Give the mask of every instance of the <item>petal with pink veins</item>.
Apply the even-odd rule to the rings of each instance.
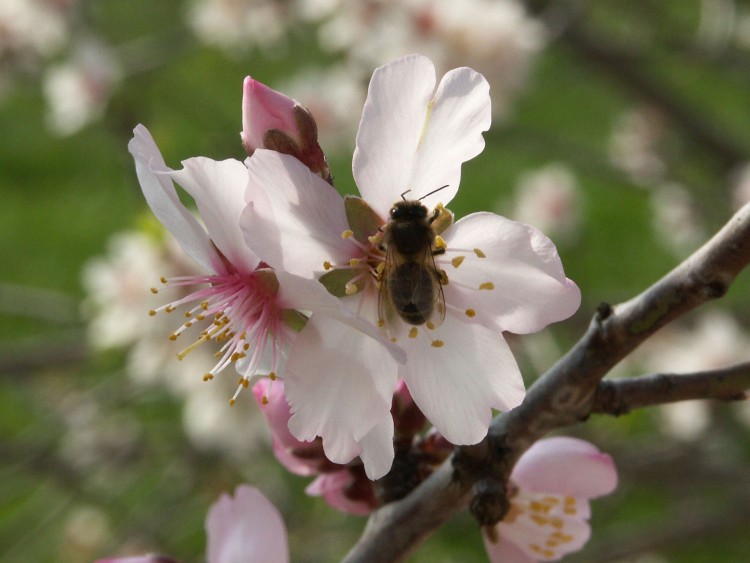
[[[577,310],[580,304],[580,290],[565,274],[555,246],[544,234],[530,226],[512,221],[493,213],[479,212],[463,218],[442,233],[447,245],[447,253],[435,260],[447,274],[450,281],[444,288],[446,302],[474,312],[477,320],[489,326],[493,325],[503,330],[521,334],[535,332],[554,322],[567,318]]]

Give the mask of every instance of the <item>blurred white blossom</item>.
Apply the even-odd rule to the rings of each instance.
[[[69,60],[47,69],[43,79],[43,89],[48,109],[47,122],[52,132],[62,136],[73,134],[103,115],[113,90],[120,81],[121,73],[119,65],[114,57],[105,46],[95,41],[86,41],[77,46]]]
[[[683,187],[676,183],[665,183],[655,188],[651,195],[650,202],[653,215],[653,224],[655,233],[668,249],[672,250],[677,256],[682,256],[694,250],[706,237],[706,232],[698,207],[691,194]]]
[[[568,238],[574,235],[580,224],[581,214],[581,196],[574,174],[566,165],[559,163],[552,163],[541,168],[524,174],[519,178],[515,192],[515,208],[512,215],[516,220],[536,227],[554,238],[559,237]]]
[[[199,40],[207,44],[216,46],[228,52],[241,51],[254,47],[268,47],[278,44],[284,37],[287,30],[288,16],[285,2],[270,0],[194,0],[188,9],[187,20]]]
[[[658,110],[645,106],[633,109],[621,116],[615,124],[609,142],[609,158],[613,165],[627,174],[634,183],[647,187],[663,179],[666,169],[666,165],[662,156],[659,152],[659,145],[662,140],[666,130],[666,124],[663,116]]]

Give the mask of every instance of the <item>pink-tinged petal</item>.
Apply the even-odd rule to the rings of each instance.
[[[393,203],[399,199],[402,192],[411,188],[414,159],[423,133],[429,103],[433,95],[436,78],[433,64],[424,56],[410,55],[378,68],[373,72],[357,136],[353,164],[354,178],[362,196],[376,212],[385,218]]]
[[[221,252],[240,273],[247,274],[251,273],[259,263],[259,259],[245,244],[239,224],[242,211],[245,206],[245,193],[248,182],[248,171],[242,162],[235,160],[216,161],[201,156],[183,161],[183,169],[169,173],[172,179],[179,183],[195,200],[199,213],[206,226],[212,240]]]
[[[249,561],[277,562],[281,563],[289,560],[286,530],[280,514],[274,505],[254,487],[242,485],[235,490],[234,499],[225,493],[210,507],[205,524],[208,538],[207,557],[209,563],[235,563]]]
[[[280,307],[299,310],[310,311],[318,315],[324,315],[345,324],[375,340],[385,347],[394,359],[402,365],[406,360],[406,355],[403,349],[393,343],[381,334],[375,325],[366,320],[364,316],[359,316],[355,314],[345,305],[343,300],[337,298],[330,294],[321,283],[285,272],[277,270],[276,275],[279,282],[278,303]]]
[[[335,463],[346,464],[362,452],[361,440],[375,427],[386,423],[389,418],[392,394],[396,384],[397,364],[378,342],[347,326],[328,317],[314,314],[300,333],[287,361],[285,375],[285,392],[293,413],[289,423],[290,432],[299,440],[310,441],[321,435],[326,456]]]
[[[519,369],[509,347],[499,332],[481,325],[464,323],[448,313],[442,325],[433,330],[419,326],[417,338],[401,338],[398,343],[406,349],[408,361],[401,371],[415,402],[440,433],[451,443],[459,445],[475,444],[485,437],[492,415],[492,409],[509,410],[520,404],[526,393]]]
[[[583,440],[567,437],[554,437],[538,441],[521,456],[512,473],[511,478],[519,487],[530,491],[547,492],[583,498],[593,498],[613,492],[617,485],[617,472],[611,457],[601,452],[593,445]]]
[[[482,535],[488,558],[491,563],[536,563],[538,559],[530,557],[510,540],[503,537],[498,537],[497,542],[493,542],[483,530]]]
[[[293,157],[267,150],[257,150],[253,156],[246,161],[250,177],[250,184],[246,196],[249,204],[242,214],[241,224],[247,245],[263,260],[272,266],[308,278],[324,271],[323,263],[327,261],[348,260],[353,244],[340,235],[349,228],[344,209],[343,200],[336,190]]]
[[[291,415],[290,408],[284,393],[284,382],[280,380],[272,382],[267,378],[262,378],[257,381],[252,390],[259,408],[268,422],[271,432],[284,448],[292,448],[304,446],[305,443],[297,440],[289,433],[288,422]],[[263,398],[267,399],[266,403]]]
[[[591,531],[588,522],[580,518],[557,517],[547,517],[527,510],[514,515],[509,523],[508,516],[495,527],[501,542],[511,542],[519,549],[534,561],[552,561],[557,560],[569,553],[580,550],[590,538]],[[488,551],[492,561],[494,556]]]
[[[284,132],[299,143],[300,136],[293,112],[296,101],[247,76],[244,80],[243,85],[242,116],[243,130],[241,134],[242,142],[248,154],[252,154],[255,149],[264,148],[263,138],[267,130],[276,129]]]
[[[292,452],[283,447],[278,440],[274,437],[272,445],[274,455],[280,464],[291,473],[299,476],[308,477],[319,474],[318,468],[320,464],[319,460],[315,459],[311,460],[295,456]]]
[[[447,273],[450,283],[443,288],[447,302],[462,309],[470,309],[475,313],[474,320],[512,332],[522,334],[538,331],[547,325],[569,317],[579,308],[581,296],[578,287],[566,277],[556,247],[544,234],[530,226],[515,222],[492,213],[480,212],[464,217],[442,233],[448,246],[446,254],[438,258],[437,263]]]
[[[354,477],[348,470],[344,469],[336,472],[323,474],[317,477],[304,491],[311,496],[322,496],[329,505],[342,512],[357,515],[364,516],[369,514],[371,510],[367,503],[355,501],[346,497],[344,493],[345,488],[354,483]]]
[[[491,108],[488,83],[481,75],[468,68],[455,69],[446,74],[434,92],[435,70],[429,59],[418,55],[411,55],[379,68],[373,74],[358,133],[353,166],[355,180],[363,196],[377,212],[384,216],[405,190],[411,190],[406,198],[417,199],[444,185],[449,186],[424,200],[428,208],[439,202],[447,203],[457,194],[461,165],[481,152],[484,147],[482,132],[490,128]]]
[[[129,151],[135,159],[136,171],[143,193],[150,207],[158,219],[176,239],[184,251],[200,266],[208,272],[213,272],[220,260],[211,243],[210,239],[203,228],[192,214],[180,201],[172,181],[164,174],[171,171],[166,165],[149,131],[141,124],[134,129],[134,136],[128,144]]]

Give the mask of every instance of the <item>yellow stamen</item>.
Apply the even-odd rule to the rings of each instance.
[[[433,322],[431,321],[427,321],[425,325],[427,329],[432,330],[433,330],[436,328]]]
[[[486,257],[485,253],[481,250],[477,248],[473,249],[473,250],[477,257],[482,258],[486,258]]]
[[[267,396],[264,395],[261,400],[261,402],[263,405],[267,405],[269,404],[269,400]]]
[[[353,231],[349,230],[346,230],[341,233],[341,237],[344,239],[347,239],[353,236]]]
[[[472,318],[476,315],[476,311],[473,309],[470,308],[465,311],[466,316]]]
[[[409,338],[416,338],[418,334],[418,330],[416,327],[412,327],[409,332],[408,335]]]
[[[269,378],[271,381],[275,381],[277,378],[277,374],[276,376],[275,372],[271,371],[269,374]]]
[[[168,282],[168,281],[165,277],[161,276],[160,279],[161,283],[166,285]]]
[[[158,294],[158,289],[154,287],[151,287],[150,290],[152,294]]]
[[[495,288],[493,283],[488,281],[481,284],[480,283],[479,289],[482,290],[492,290]]]
[[[434,347],[439,348],[443,346],[444,344],[444,342],[440,340],[435,340],[430,344]]]
[[[435,238],[434,242],[435,248],[439,249],[443,249],[447,248],[447,245],[444,239],[439,235],[438,234]]]
[[[462,264],[465,259],[465,256],[457,256],[451,259],[451,263],[453,267],[457,268]]]
[[[349,260],[349,265],[353,267],[354,267],[360,264],[360,259],[354,258],[353,258]]]
[[[332,268],[332,266],[330,262],[328,261],[324,261],[323,266],[326,271],[331,270]]]
[[[346,295],[353,295],[357,293],[358,289],[356,285],[357,284],[347,283],[345,286],[345,291]]]
[[[148,313],[149,316],[154,316],[158,313],[154,310],[149,310]]]

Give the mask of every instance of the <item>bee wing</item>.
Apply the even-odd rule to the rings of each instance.
[[[428,263],[431,269],[433,284],[433,288],[435,297],[434,308],[438,312],[437,319],[433,319],[433,323],[438,326],[444,321],[446,313],[445,295],[444,294],[443,287],[444,283],[447,283],[447,276],[444,271],[437,267],[435,260],[435,254],[431,248],[428,248],[429,252]]]
[[[395,312],[390,296],[388,285],[389,278],[392,271],[397,267],[400,262],[400,258],[393,245],[388,245],[385,255],[384,266],[382,270],[379,274],[378,317],[378,322],[387,321],[391,320],[394,316]]]

